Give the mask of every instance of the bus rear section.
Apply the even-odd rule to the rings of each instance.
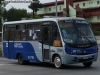
[[[3,32],[4,33],[3,38],[3,53],[4,57],[8,58],[9,59],[18,59],[19,64],[23,64],[28,62],[30,61],[34,61],[38,62],[42,61],[42,49],[39,49],[39,44],[41,47],[41,43],[38,42],[39,38],[36,37],[35,33],[37,33],[37,36],[41,36],[39,34],[39,30],[41,29],[37,29],[38,27],[39,26],[35,25],[36,29],[36,31],[32,28],[34,25],[33,23],[29,24],[24,23],[25,21],[22,23],[24,24],[19,25],[21,24],[17,24],[17,26],[15,22],[12,22],[15,24],[8,24],[4,25]],[[19,22],[21,22],[20,20]],[[35,35],[35,39],[34,37]]]

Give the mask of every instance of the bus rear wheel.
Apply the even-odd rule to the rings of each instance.
[[[54,60],[54,64],[57,69],[63,68],[62,67],[62,62],[60,56],[55,56]]]
[[[92,64],[92,62],[86,62],[82,64],[86,67],[90,67]]]
[[[18,56],[18,63],[21,65],[28,64],[29,62],[30,61],[23,60],[23,57],[20,53]]]

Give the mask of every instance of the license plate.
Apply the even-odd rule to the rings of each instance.
[[[86,56],[84,57],[82,58],[84,59],[88,59],[88,57]]]

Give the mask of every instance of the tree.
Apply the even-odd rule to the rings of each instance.
[[[2,19],[1,18],[3,17],[5,21],[6,18],[6,14],[5,16],[6,12],[6,9],[4,8],[6,5],[7,4],[2,2],[6,0],[0,0],[0,31],[2,31]]]
[[[7,20],[10,21],[14,21],[21,20],[23,18],[27,17],[27,10],[25,9],[17,9],[13,7],[11,8],[7,11]]]
[[[29,18],[33,18],[33,17],[32,13],[27,13],[27,17]],[[34,15],[35,20],[36,19],[40,19],[41,17],[35,14]]]
[[[5,15],[3,14],[6,9],[4,7],[8,4],[6,3],[2,2],[6,0],[0,0],[0,17],[3,17]]]
[[[39,0],[32,0],[36,2],[31,3],[28,7],[33,10],[33,18],[36,17],[34,16],[39,9],[40,8],[44,7],[43,6],[43,4],[41,4]]]

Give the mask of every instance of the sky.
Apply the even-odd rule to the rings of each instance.
[[[5,8],[8,10],[12,7],[16,8],[19,9],[17,8],[23,9],[23,8],[27,10],[27,12],[32,12],[32,10],[28,8],[28,5],[31,3],[8,3]],[[45,3],[57,1],[55,0],[39,0],[41,4],[42,3]],[[23,1],[25,0],[5,0],[8,1]],[[30,1],[28,0],[27,0],[26,1]]]

